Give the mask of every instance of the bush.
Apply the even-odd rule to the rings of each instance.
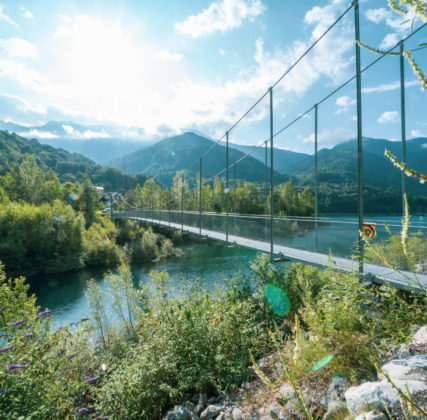
[[[71,331],[69,326],[53,331],[50,324],[49,313],[36,315],[39,309],[35,304],[35,296],[27,296],[28,288],[23,279],[7,279],[2,266],[0,266],[0,301],[2,330],[6,334],[5,344],[0,353],[1,376],[0,417],[11,419],[32,418],[37,419],[74,417],[79,409],[81,404],[85,404],[85,394],[89,398],[88,392],[87,369],[92,368],[91,375],[97,376],[96,360],[93,354],[89,360],[87,350],[87,334],[80,325]]]
[[[75,213],[70,206],[66,205],[59,201],[55,201],[52,205],[46,204],[39,206],[25,203],[7,202],[0,204],[0,254],[0,258],[5,262],[7,269],[13,272],[32,274],[40,272],[59,272],[79,269],[82,265],[81,259],[82,237],[84,230],[84,220],[82,216]]]
[[[97,394],[101,411],[112,415],[116,418],[157,418],[169,407],[196,392],[211,392],[215,390],[225,390],[237,384],[250,361],[248,348],[259,356],[268,349],[267,324],[260,309],[260,301],[235,287],[212,295],[197,288],[187,297],[180,299],[169,297],[169,283],[167,273],[152,272],[151,276],[158,289],[147,301],[147,306],[136,324],[138,333],[137,343],[128,346],[126,354],[117,368],[103,383]]]
[[[122,261],[124,257],[123,253],[119,246],[115,242],[113,238],[109,238],[109,229],[99,223],[93,223],[83,234],[83,260],[86,266],[100,266],[113,267],[119,265]]]
[[[413,269],[417,271],[427,273],[427,263],[426,259],[427,251],[427,239],[421,231],[419,231],[411,236],[407,242],[407,248],[408,258],[406,258],[404,254],[400,235],[393,235],[388,241],[381,243],[375,245],[379,253],[398,268],[406,270],[411,270]],[[383,265],[384,264],[383,260],[373,253],[371,249],[367,247],[365,255],[366,260],[374,263]]]
[[[147,229],[143,234],[141,239],[133,242],[132,246],[131,257],[133,262],[137,263],[141,263],[145,262],[150,261],[158,257],[159,253],[157,242],[157,234],[153,233],[151,229]]]

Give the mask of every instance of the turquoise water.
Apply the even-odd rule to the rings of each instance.
[[[250,274],[249,261],[256,257],[256,251],[222,245],[202,244],[194,244],[180,246],[183,251],[183,256],[177,258],[162,260],[140,267],[132,266],[132,271],[135,283],[146,283],[150,281],[148,274],[151,269],[162,271],[167,271],[171,280],[174,289],[177,293],[199,278],[202,286],[208,290],[223,285],[223,279],[228,279],[237,274]],[[37,296],[37,303],[43,309],[48,308],[54,310],[53,321],[63,325],[76,321],[90,314],[85,293],[87,289],[88,281],[92,278],[99,282],[103,291],[107,294],[107,288],[103,280],[103,275],[109,270],[101,269],[86,269],[79,272],[40,276],[31,280],[31,292]]]
[[[174,292],[178,293],[199,279],[205,289],[210,290],[222,284],[224,277],[228,279],[237,274],[250,274],[249,262],[256,257],[256,251],[228,246],[215,243],[198,243],[190,245],[186,244],[181,247],[184,253],[182,257],[159,261],[141,267],[131,266],[135,283],[143,282],[147,284],[150,280],[148,274],[151,269],[168,272],[172,283]],[[88,269],[75,273],[71,273],[40,276],[31,280],[31,290],[37,297],[38,304],[43,308],[54,309],[54,321],[63,324],[75,321],[88,315],[89,311],[85,294],[88,282],[92,278],[98,281],[107,295],[107,289],[102,278],[106,269]],[[319,251],[339,256],[347,256],[355,246],[357,242],[357,224],[352,223],[354,219],[346,217],[334,217],[339,221],[329,221],[320,225],[318,232]],[[302,249],[314,250],[315,232],[312,226],[308,228],[302,227],[281,237],[275,235],[275,242],[284,245]],[[400,230],[400,217],[371,217],[366,219],[377,224],[378,242],[387,239],[388,235],[383,224],[385,220],[390,224],[392,232],[397,234]],[[410,232],[415,232],[422,226],[426,226],[423,218],[415,217],[411,219],[412,225]],[[249,238],[256,233],[256,225],[248,225],[243,229]],[[422,233],[426,234],[425,227]]]

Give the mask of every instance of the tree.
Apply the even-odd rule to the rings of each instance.
[[[78,208],[84,215],[86,223],[86,228],[88,228],[94,221],[96,217],[96,210],[100,207],[99,197],[98,193],[94,189],[90,180],[87,175],[82,187],[82,191],[78,200]]]
[[[246,182],[242,185],[241,183],[236,189],[236,205],[238,213],[249,214],[258,214],[263,212],[264,208],[263,198],[261,192],[260,188],[256,187],[252,182]]]
[[[20,165],[15,165],[9,173],[2,179],[7,193],[12,200],[17,201],[22,200],[31,203],[40,203],[40,191],[45,179],[45,176],[42,170],[38,167],[35,156],[29,155],[25,155]]]

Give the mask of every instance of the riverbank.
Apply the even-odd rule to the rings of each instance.
[[[199,281],[200,286],[205,290],[214,292],[216,288],[224,285],[223,279],[229,279],[236,275],[250,275],[249,262],[256,257],[256,252],[246,249],[231,247],[217,243],[213,244],[205,240],[194,243],[185,238],[180,244],[175,244],[176,248],[182,251],[182,256],[175,258],[170,258],[147,262],[142,265],[130,264],[135,286],[141,283],[147,285],[152,284],[149,274],[150,270],[164,271],[168,273],[175,295],[179,295],[190,284],[194,284]],[[56,275],[43,275],[31,278],[30,293],[34,293],[41,308],[48,308],[53,310],[53,321],[59,325],[66,325],[88,315],[90,309],[85,294],[87,292],[89,280],[94,278],[100,286],[105,297],[107,292],[103,276],[110,268],[93,268],[82,270],[78,272]]]
[[[104,277],[111,299],[111,311],[108,307],[98,282],[89,282],[90,316],[59,328],[51,328],[50,311],[38,312],[34,298],[29,298],[22,279],[7,281],[3,272],[0,299],[4,340],[0,353],[0,362],[4,369],[0,399],[0,412],[6,417],[65,418],[77,415],[90,418],[139,419],[159,419],[169,408],[202,393],[211,398],[226,394],[253,380],[255,371],[270,389],[277,385],[257,368],[255,361],[267,354],[277,353],[284,368],[278,376],[293,388],[299,404],[295,419],[326,411],[324,406],[307,412],[300,394],[307,383],[327,386],[336,377],[342,377],[353,386],[376,379],[376,365],[380,366],[391,348],[409,340],[412,335],[411,326],[427,322],[425,296],[414,295],[383,286],[361,284],[356,276],[294,263],[285,275],[277,266],[270,264],[268,256],[261,256],[251,263],[251,276],[230,280],[227,288],[206,291],[197,283],[188,285],[187,293],[176,296],[166,272],[152,271],[150,275],[154,289],[143,285],[135,289],[130,268],[123,266],[117,274]],[[254,370],[247,369],[254,363]]]

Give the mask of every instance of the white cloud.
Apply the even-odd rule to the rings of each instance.
[[[379,85],[374,87],[362,88],[362,92],[365,93],[382,93],[386,91],[390,91],[398,89],[400,89],[400,81],[396,81],[391,83]],[[419,86],[420,85],[419,81],[415,80],[411,81],[405,82],[405,87]]]
[[[72,134],[76,132],[76,131],[72,126],[66,125],[62,125],[62,127],[68,134]]]
[[[41,130],[34,129],[26,132],[22,132],[18,133],[20,135],[24,137],[31,138],[40,138],[51,139],[58,138],[58,136],[50,132],[41,131]]]
[[[401,37],[396,33],[390,33],[386,35],[379,46],[381,49],[386,50],[394,46],[399,42]]]
[[[423,133],[419,130],[411,130],[411,136],[414,137],[425,137]]]
[[[0,5],[0,20],[3,20],[16,27],[18,27],[18,25],[9,17],[3,12],[3,7],[4,6]]]
[[[343,128],[337,128],[332,130],[325,130],[318,134],[318,146],[321,150],[321,148],[329,148],[333,147],[338,144],[349,140],[355,138],[355,133],[350,130]],[[302,142],[307,144],[314,143],[315,138],[314,137],[314,132],[307,137],[302,139]]]
[[[356,104],[356,100],[348,96],[340,96],[342,97],[338,97],[336,101],[336,105],[342,107],[346,107],[346,108],[355,104]]]
[[[386,20],[391,18],[393,16],[392,15],[391,11],[384,8],[380,8],[378,9],[369,9],[367,10],[365,15],[367,19],[375,23],[379,23]]]
[[[340,114],[348,111],[349,107],[355,104],[356,104],[356,100],[348,96],[340,96],[342,97],[338,97],[336,101],[336,105],[339,107],[335,113]]]
[[[181,60],[183,57],[183,55],[178,53],[171,53],[165,50],[160,50],[155,54],[154,58],[155,60],[165,62],[172,61],[176,62]]]
[[[387,111],[383,113],[382,113],[380,117],[378,119],[378,123],[383,124],[391,123],[395,123],[399,121],[399,115],[398,111]]]
[[[64,124],[62,127],[66,132],[68,134],[73,136],[77,138],[91,139],[102,138],[109,138],[110,134],[103,132],[99,132],[91,130],[86,130],[82,132],[74,128],[73,126]]]
[[[0,38],[0,48],[4,49],[9,57],[34,58],[38,55],[37,49],[29,42],[23,39],[17,38],[12,38],[6,39],[4,38]]]
[[[108,138],[111,136],[107,133],[101,132],[96,132],[91,130],[87,130],[83,132],[82,137],[86,139],[104,138]]]
[[[12,59],[0,59],[0,77],[5,77],[16,81],[25,87],[37,91],[42,91],[47,85],[48,87],[48,82],[46,78],[33,69],[29,68],[26,64],[20,61]]]
[[[337,17],[346,6],[345,0],[331,0],[330,4],[320,8],[316,6],[317,14],[307,12],[306,23],[312,29],[311,38],[297,41],[283,49],[266,50],[261,39],[255,42],[252,64],[245,65],[235,77],[226,79],[219,78],[213,81],[187,76],[185,69],[180,66],[167,66],[153,58],[158,51],[151,46],[136,42],[130,32],[117,25],[90,16],[62,17],[51,45],[60,65],[49,73],[41,75],[21,62],[10,60],[0,60],[0,76],[7,77],[36,92],[38,98],[42,98],[48,109],[67,116],[62,121],[75,116],[96,123],[107,121],[130,127],[144,127],[144,135],[151,136],[166,130],[178,132],[185,127],[191,127],[214,137],[221,134],[245,112],[311,44],[327,28],[326,23]],[[286,113],[292,103],[319,81],[335,86],[347,78],[353,69],[352,57],[354,44],[352,26],[345,23],[334,29],[334,33],[329,34],[274,88],[274,103],[280,114]],[[267,115],[268,109],[264,102],[241,123],[246,124],[260,119]]]
[[[33,19],[34,17],[33,13],[32,12],[28,10],[23,7],[20,7],[20,9],[22,16],[28,19]]]
[[[219,52],[220,55],[224,55],[225,53],[226,52],[222,49],[220,49]]]
[[[191,36],[195,38],[218,31],[224,32],[230,29],[238,27],[247,19],[252,20],[263,13],[266,8],[260,0],[220,0],[222,1],[212,3],[207,9],[196,15],[189,16],[184,22],[176,23],[174,26],[176,30],[182,34]]]
[[[368,9],[365,15],[368,20],[377,24],[384,22],[387,27],[392,28],[394,32],[387,34],[380,44],[380,49],[389,49],[395,45],[404,37],[409,33],[412,24],[415,17],[415,9],[410,7],[407,16],[403,16],[385,8],[380,8],[378,9]]]

